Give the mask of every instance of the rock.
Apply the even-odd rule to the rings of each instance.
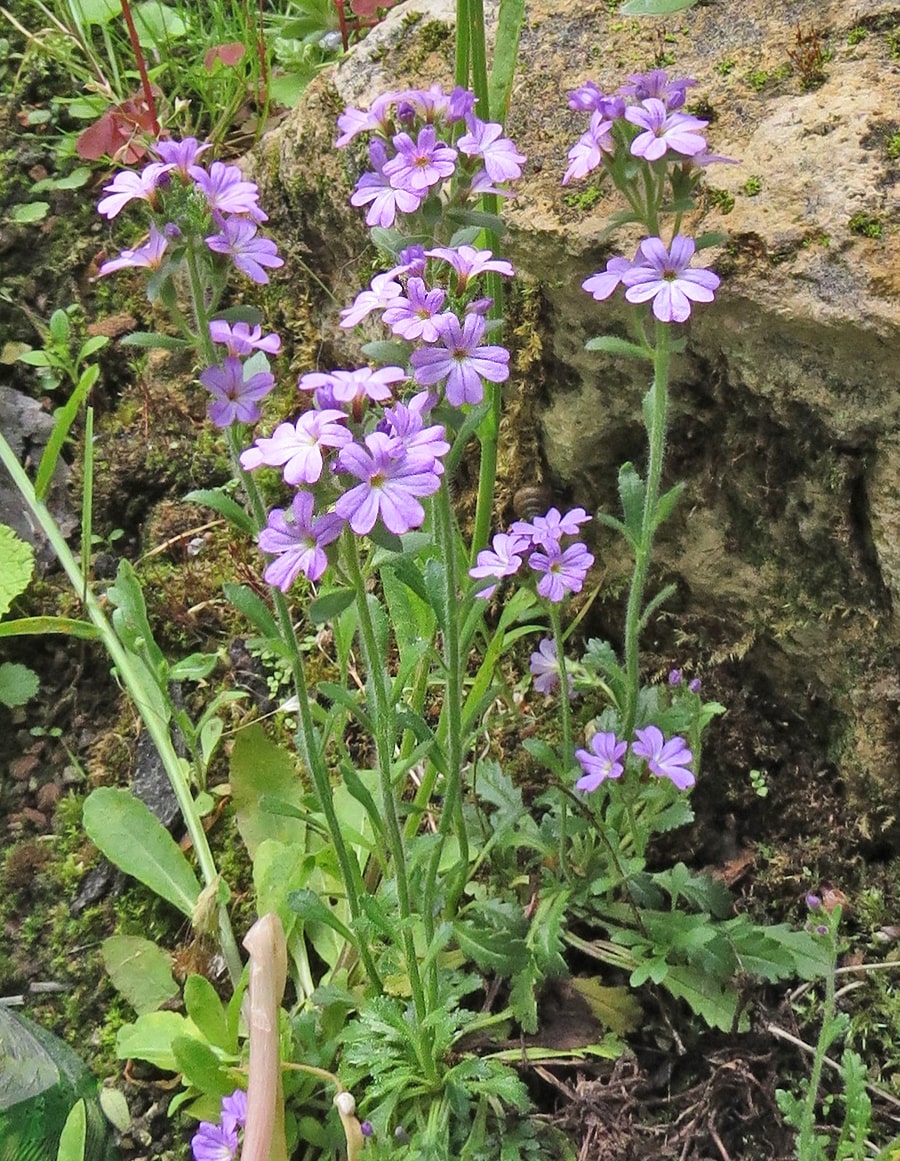
[[[580,283],[613,253],[629,252],[637,236],[601,240],[615,201],[607,195],[585,210],[584,185],[561,186],[567,151],[586,126],[586,117],[568,110],[565,91],[590,78],[610,92],[629,74],[654,67],[663,51],[672,74],[697,77],[687,108],[709,120],[710,146],[741,164],[709,166],[701,206],[682,225],[687,232],[722,231],[727,243],[705,253],[723,278],[715,306],[696,309],[673,373],[667,484],[684,479],[687,494],[659,540],[653,584],[677,583],[680,648],[663,620],[652,631],[672,663],[689,655],[700,668],[734,658],[752,689],[762,688],[817,732],[810,764],[841,776],[865,830],[900,809],[897,669],[900,658],[900,461],[897,351],[900,346],[900,164],[897,154],[900,71],[893,63],[896,6],[884,0],[800,0],[786,8],[759,0],[717,0],[661,20],[636,20],[574,0],[537,0],[529,5],[508,123],[510,134],[530,160],[516,197],[505,208],[505,248],[526,287],[534,354],[508,385],[501,489],[546,479],[576,504],[617,513],[616,478],[620,463],[645,454],[639,407],[647,376],[641,365],[583,350],[586,339],[599,332],[625,333],[622,302],[594,303]],[[408,0],[334,70],[312,84],[295,112],[261,147],[256,174],[278,243],[316,258],[316,273],[347,303],[360,288],[349,259],[363,250],[363,226],[346,204],[360,157],[334,151],[335,117],[345,103],[367,104],[379,91],[452,80],[451,44],[435,32],[454,19],[451,0]],[[593,548],[612,586],[630,569],[614,533],[596,527]],[[621,633],[620,599],[598,602],[610,637]],[[817,43],[828,50],[817,77],[810,61]]]
[[[44,411],[38,402],[16,390],[0,385],[0,430],[21,463],[34,475],[54,425],[52,417]],[[56,559],[51,548],[27,507],[23,498],[4,469],[0,465],[0,522],[9,526],[33,546],[37,563],[45,569]],[[64,537],[70,536],[79,525],[69,502],[66,488],[69,470],[64,461],[59,458],[46,502]]]

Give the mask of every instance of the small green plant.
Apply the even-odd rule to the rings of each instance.
[[[762,186],[761,178],[757,176],[751,176],[746,180],[741,188],[743,193],[749,197],[755,197],[761,192]]]
[[[891,59],[900,59],[900,28],[896,28],[886,33],[885,37]]]
[[[716,63],[714,69],[721,77],[728,77],[736,66],[736,62],[732,58],[727,58]]]
[[[847,43],[852,46],[859,44],[868,36],[868,30],[863,26],[856,26],[847,33]]]
[[[758,769],[751,769],[749,773],[750,782],[754,793],[761,798],[767,798],[769,791],[768,776],[766,772]]]
[[[710,205],[724,215],[731,213],[734,208],[735,200],[734,195],[728,191],[720,188],[712,187],[707,187],[706,192],[706,196]]]
[[[44,323],[33,315],[29,315],[43,342],[43,347],[39,349],[30,349],[19,354],[17,361],[38,369],[40,383],[42,390],[55,390],[65,381],[69,381],[73,386],[77,385],[81,377],[85,361],[105,347],[110,340],[104,336],[92,336],[80,343],[78,330],[74,324],[80,312],[79,306],[73,305],[67,308],[54,311],[48,323]]]
[[[7,525],[0,525],[0,618],[7,612],[15,599],[27,588],[32,576],[34,565],[34,555],[30,545],[23,541]],[[11,707],[23,705],[36,694],[39,686],[37,675],[28,667],[19,663],[3,662],[0,666],[0,705]],[[15,622],[1,622],[0,627],[0,638],[14,633]]]
[[[583,212],[592,208],[604,198],[603,190],[598,184],[579,191],[573,191],[564,195],[563,199],[566,206]]]
[[[900,160],[900,131],[892,135],[886,143],[885,148],[888,158],[893,161]]]
[[[848,222],[848,227],[853,234],[877,240],[883,236],[883,225],[881,219],[877,216],[866,212],[860,211],[851,216]]]

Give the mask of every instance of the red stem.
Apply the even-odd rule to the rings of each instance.
[[[342,41],[343,50],[346,52],[349,47],[349,38],[348,27],[345,13],[344,0],[334,0],[335,6],[337,10]]]
[[[145,102],[147,106],[151,121],[151,127],[154,137],[159,137],[160,130],[155,101],[146,67],[144,55],[137,34],[128,0],[121,0],[122,13],[126,23],[140,76]]]

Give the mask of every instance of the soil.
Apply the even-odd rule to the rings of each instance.
[[[106,979],[99,947],[111,932],[150,934],[175,951],[177,971],[206,970],[215,981],[217,965],[163,903],[100,866],[98,854],[80,830],[80,807],[88,791],[102,784],[129,784],[141,763],[140,732],[99,648],[55,637],[4,644],[4,658],[26,661],[41,677],[40,693],[23,708],[0,713],[0,996],[22,998],[24,1010],[83,1052],[100,1078],[124,1090],[135,1124],[121,1140],[123,1158],[177,1161],[186,1156],[190,1130],[165,1116],[172,1080],[148,1069],[124,1068],[114,1055],[115,1030],[132,1015]],[[729,710],[708,732],[703,777],[693,797],[697,821],[656,847],[655,859],[711,869],[736,892],[736,907],[760,918],[803,924],[805,892],[829,882],[848,896],[849,962],[884,959],[900,932],[893,906],[898,867],[890,834],[861,837],[834,770],[816,755],[815,728],[784,709],[760,682],[750,686],[741,660],[718,660],[703,671],[704,692]],[[749,1030],[729,1034],[705,1031],[680,1007],[650,987],[640,993],[644,1019],[628,1053],[614,1063],[562,1065],[550,1060],[523,1067],[540,1122],[563,1131],[579,1158],[780,1161],[793,1155],[792,1135],[782,1124],[774,1093],[804,1075],[808,1061],[787,1035],[811,1044],[818,1029],[814,993],[747,984],[744,1004]],[[118,353],[107,352],[96,398],[97,464],[95,527],[104,540],[93,557],[94,579],[110,578],[121,555],[141,572],[159,642],[167,652],[221,651],[219,680],[250,692],[249,704],[266,704],[266,674],[242,644],[239,626],[215,595],[224,574],[257,581],[255,553],[181,498],[190,488],[222,482],[229,473],[221,452],[203,426],[203,403],[190,386],[189,368],[151,361],[135,376]],[[90,208],[104,175],[98,171],[90,188],[57,202],[44,224],[0,227],[3,267],[0,324],[3,342],[36,342],[27,311],[45,319],[53,309],[80,302],[86,325],[110,328],[147,312],[120,281],[116,290],[89,280],[105,242]],[[851,1019],[851,1041],[864,1056],[875,1093],[876,1140],[883,1142],[900,1133],[900,1005],[884,972],[862,977],[840,1002]],[[58,78],[37,76],[5,109],[3,193],[6,205],[20,197],[36,164],[53,173],[56,162],[52,139],[23,128],[17,114],[40,103]],[[540,1043],[562,1043],[578,1001],[563,989],[552,989],[542,998]],[[76,608],[55,571],[40,577],[18,609],[22,614]],[[661,677],[679,659],[669,630],[661,623],[647,670]],[[249,865],[237,849],[230,856],[229,879],[238,892],[249,883]],[[7,382],[33,395],[41,395],[30,372],[10,365]],[[232,822],[227,808],[213,823],[226,846]],[[754,786],[745,773],[761,755],[766,761]],[[615,626],[587,624],[586,631],[615,632]]]

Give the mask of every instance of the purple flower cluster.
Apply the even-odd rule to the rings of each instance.
[[[677,735],[667,740],[657,726],[649,725],[642,729],[637,729],[630,748],[633,756],[644,761],[651,774],[658,778],[667,778],[680,790],[690,789],[695,783],[694,775],[688,767],[694,757],[683,738]],[[629,747],[627,741],[619,739],[615,733],[602,731],[594,734],[589,743],[589,750],[579,749],[575,755],[585,774],[576,782],[576,789],[588,792],[596,790],[606,779],[619,779],[625,768],[623,760]]]
[[[168,251],[168,260],[175,265],[184,252],[180,240],[203,235],[210,259],[222,263],[212,255],[221,255],[256,283],[268,283],[267,270],[284,265],[273,241],[259,234],[259,225],[267,219],[258,203],[258,187],[245,179],[239,167],[214,160],[207,169],[201,157],[210,147],[191,137],[180,141],[159,140],[154,149],[159,160],[151,162],[140,172],[120,171],[104,189],[105,195],[98,204],[98,212],[112,220],[132,201],[145,201],[152,215],[149,242],[135,249],[125,251],[99,268],[102,276],[128,267],[159,269]]]
[[[335,145],[343,148],[362,133],[372,134],[369,145],[370,170],[359,178],[350,202],[356,206],[368,206],[366,220],[368,226],[392,227],[398,214],[415,214],[429,198],[446,195],[458,204],[486,193],[507,194],[501,186],[520,177],[525,160],[498,123],[481,121],[474,113],[476,98],[461,87],[448,94],[437,84],[426,90],[412,89],[380,95],[367,111],[349,107],[338,119],[340,134]],[[465,132],[453,139],[461,122]]]
[[[246,1092],[237,1089],[234,1093],[222,1099],[220,1123],[201,1122],[191,1142],[194,1161],[232,1161],[236,1158],[240,1142],[239,1131],[245,1127],[247,1111]]]
[[[480,551],[475,564],[468,574],[477,580],[492,578],[496,581],[517,574],[525,561],[533,572],[540,576],[536,589],[542,597],[554,603],[562,601],[567,594],[580,592],[594,558],[583,543],[576,542],[563,546],[564,540],[578,535],[580,525],[590,520],[583,508],[575,508],[564,514],[554,507],[544,515],[535,517],[533,521],[515,521],[508,532],[493,536],[491,548]],[[486,598],[491,596],[497,587],[495,583],[479,589],[477,595]]]
[[[670,78],[663,69],[635,75],[612,96],[603,94],[592,81],[569,93],[570,108],[590,115],[589,127],[570,150],[563,185],[601,168],[619,188],[627,192],[630,183],[636,183],[633,158],[653,167],[654,175],[670,173],[675,200],[682,199],[696,182],[699,169],[714,162],[733,163],[731,159],[710,154],[703,133],[709,122],[683,112],[687,90],[697,82],[689,78]],[[582,285],[596,300],[608,299],[619,286],[625,287],[625,299],[634,304],[651,303],[653,314],[660,322],[681,323],[689,318],[693,302],[711,303],[720,280],[712,271],[692,266],[697,244],[690,238],[677,233],[668,246],[662,238],[651,235],[642,241],[632,262],[622,257],[610,258],[605,270],[592,275]],[[644,196],[644,185],[636,185],[631,194],[632,206]]]

